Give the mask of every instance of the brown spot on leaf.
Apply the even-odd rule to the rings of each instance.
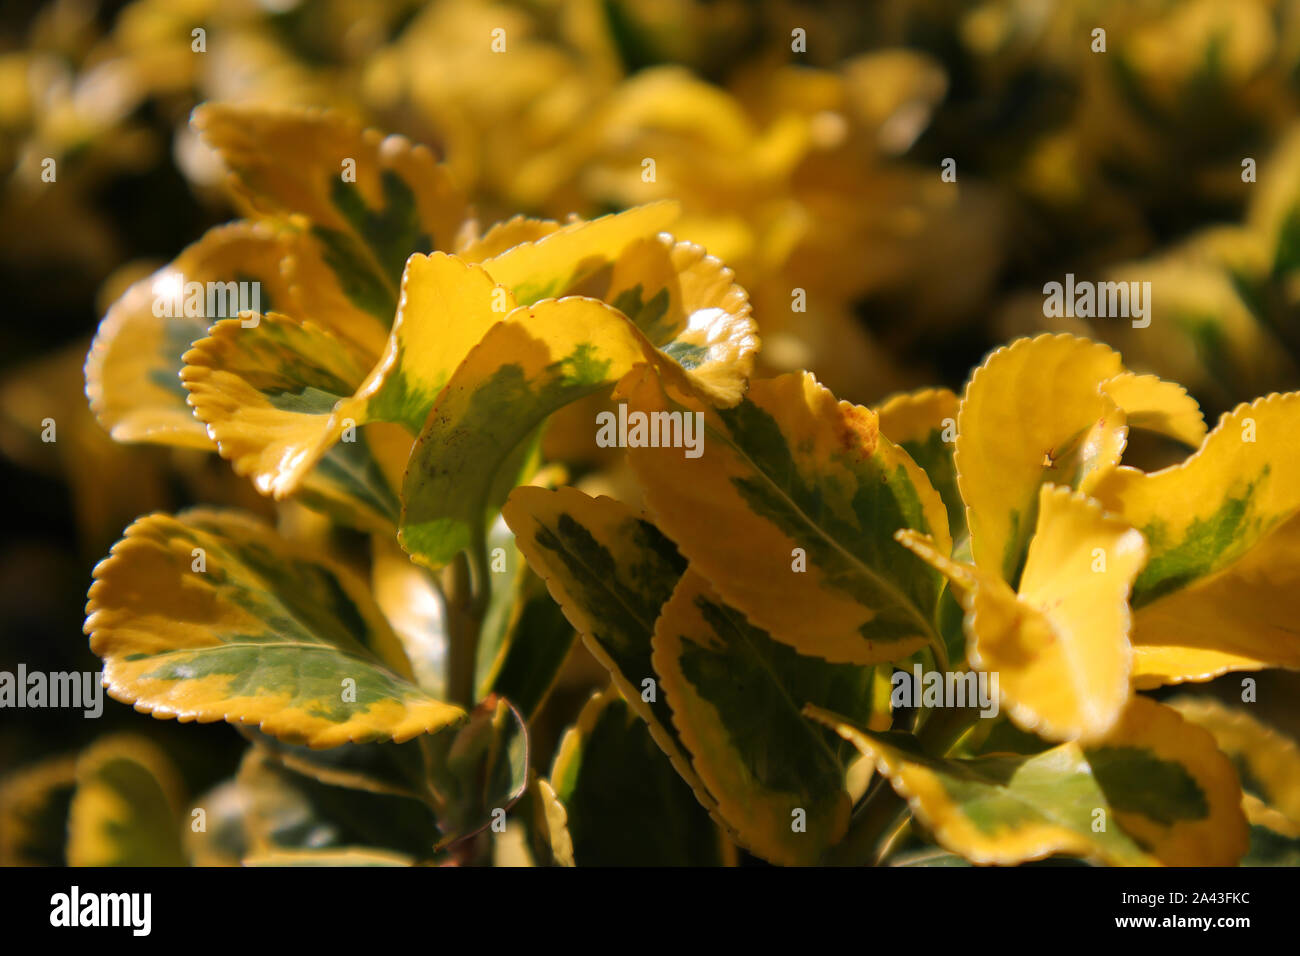
[[[855,461],[861,461],[871,456],[874,452],[878,443],[879,431],[877,414],[869,409],[842,400],[839,404],[841,417],[837,427],[837,436],[841,449]]]

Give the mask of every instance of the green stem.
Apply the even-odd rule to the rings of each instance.
[[[879,779],[873,789],[854,816],[845,839],[828,851],[825,861],[829,866],[844,866],[879,865],[887,854],[897,836],[909,820],[908,805],[894,790],[888,779]]]
[[[481,631],[488,604],[490,590],[485,535],[477,533],[468,555],[464,553],[458,555],[443,575],[448,635],[447,690],[450,701],[469,710],[476,701],[476,665]]]
[[[880,865],[888,856],[911,819],[908,803],[896,793],[888,779],[880,778],[853,816],[848,832],[842,841],[827,852],[825,862],[829,865],[847,866]],[[917,742],[926,753],[946,755],[958,744],[979,718],[979,710],[972,708],[943,708],[926,712],[923,723],[916,734]]]

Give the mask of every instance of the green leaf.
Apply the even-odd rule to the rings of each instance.
[[[471,544],[476,529],[485,530],[511,489],[519,483],[519,470],[527,450],[523,443],[554,410],[614,383],[637,362],[659,362],[658,354],[625,316],[598,300],[572,296],[519,309],[489,331],[458,368],[433,409],[412,452],[402,491],[403,509],[400,536],[404,548],[419,562],[438,569]]]
[[[646,727],[617,692],[611,689],[593,696],[561,742],[549,780],[564,808],[576,866],[721,866],[720,834],[706,811],[651,738]]]
[[[1142,697],[1135,697],[1111,736],[1086,750],[1072,741],[1035,754],[992,754],[971,758],[939,758],[924,754],[907,734],[871,732],[821,708],[808,707],[807,715],[830,726],[872,759],[940,845],[976,863],[1011,865],[1061,853],[1117,865],[1234,866],[1247,848],[1247,834],[1235,772],[1208,733],[1185,722],[1175,711]]]
[[[260,215],[291,217],[309,228],[315,259],[327,263],[332,283],[355,309],[368,314],[386,330],[394,319],[402,271],[410,254],[451,248],[467,210],[464,198],[429,150],[400,138],[365,129],[336,113],[208,103],[194,111],[192,125],[218,153],[230,172],[230,185],[237,196]]]
[[[803,654],[862,665],[904,658],[930,643],[944,653],[933,621],[942,587],[942,578],[894,541],[896,529],[926,529],[945,553],[950,546],[945,505],[911,457],[878,433],[875,413],[836,399],[805,372],[754,382],[744,400],[731,409],[708,409],[688,399],[685,408],[671,400],[651,370],[640,369],[619,387],[632,413],[702,415],[704,429],[698,458],[687,457],[685,448],[629,447],[627,456],[657,523],[727,602],[777,639]]]
[[[427,695],[415,683],[400,644],[362,582],[306,547],[289,543],[263,524],[238,514],[199,509],[174,517],[157,513],[136,521],[95,570],[85,627],[93,651],[104,659],[104,681],[113,697],[159,717],[256,725],[282,740],[322,748],[355,741],[404,740],[458,721],[464,712]]]
[[[1106,477],[1094,491],[1101,504],[1144,534],[1151,555],[1133,587],[1135,680],[1139,687],[1208,679],[1228,671],[1277,666],[1300,668],[1300,636],[1294,630],[1300,595],[1300,445],[1294,439],[1300,427],[1300,393],[1273,394],[1224,415],[1197,452],[1180,465],[1149,474],[1123,466]]]
[[[187,862],[182,848],[180,809],[176,773],[167,757],[144,738],[124,735],[101,739],[77,759],[77,786],[69,810],[67,857],[69,866],[182,866]]]
[[[706,807],[713,803],[692,768],[675,730],[651,660],[654,624],[687,565],[670,541],[656,527],[619,502],[605,497],[592,498],[572,488],[551,490],[523,486],[512,493],[502,512],[531,568],[544,580],[550,594],[598,662],[610,672],[613,683],[633,710],[646,722],[651,736]]]
[[[495,693],[509,700],[529,719],[536,715],[547,698],[576,640],[574,630],[537,575],[525,567],[520,575],[524,582],[518,593],[518,611],[502,642],[498,644],[480,683],[480,696]]]
[[[245,809],[244,823],[250,856],[286,850],[362,849],[393,852],[431,859],[441,835],[431,807],[412,798],[333,785],[295,772],[275,762],[271,756],[256,748],[250,750],[241,765],[237,781]]]
[[[950,534],[955,542],[960,542],[966,535],[965,507],[958,489],[955,464],[953,460],[959,399],[954,393],[945,389],[925,389],[918,392],[897,395],[878,408],[880,432],[901,447],[926,473],[932,485],[942,498],[948,515]]]
[[[521,799],[528,784],[530,765],[528,729],[521,714],[501,697],[489,696],[473,709],[464,725],[445,730],[423,740],[428,757],[427,767],[440,827],[444,834],[440,848],[487,829],[500,819]]]
[[[742,846],[773,863],[811,865],[846,833],[853,798],[847,773],[856,756],[829,733],[801,716],[804,705],[815,702],[850,711],[864,723],[872,721],[882,702],[874,698],[873,668],[804,657],[773,639],[719,599],[700,575],[688,569],[656,624],[652,656],[680,738],[701,781],[717,802],[717,810]]]

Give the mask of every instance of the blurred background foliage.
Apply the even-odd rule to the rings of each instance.
[[[0,669],[98,670],[80,632],[88,571],[136,515],[207,500],[277,513],[215,455],[112,443],[87,412],[80,369],[94,325],[119,292],[235,213],[216,186],[222,171],[186,125],[191,108],[206,100],[330,107],[436,148],[473,199],[484,225],[512,215],[589,216],[666,196],[684,204],[678,233],[728,262],[754,301],[767,373],[807,367],[842,398],[871,403],[896,390],[934,383],[957,388],[988,349],[1012,336],[1048,328],[1073,330],[1117,345],[1132,367],[1186,383],[1213,419],[1239,401],[1300,383],[1300,3],[1283,0],[911,0],[794,2],[729,0],[138,0],[123,2],[7,0],[0,13],[0,276],[7,304],[0,330],[0,461],[8,506],[0,558]],[[108,703],[99,722],[72,712],[0,712],[0,771],[77,748],[123,725],[163,743],[193,793],[232,772],[244,741],[226,725],[181,729]],[[1066,274],[1153,282],[1152,326],[1134,331],[1121,319],[1045,319],[1041,286]],[[1296,717],[1266,703],[1298,692],[1294,675],[1260,676],[1263,717],[1297,734]],[[956,183],[940,180],[943,159],[956,159]],[[57,421],[57,443],[40,440],[45,418]],[[41,181],[44,159],[56,160],[57,182]],[[490,34],[505,29],[506,53],[492,52]],[[1243,181],[1244,159],[1257,163],[1257,182]],[[1106,52],[1094,52],[1094,29],[1105,29]],[[799,289],[807,311],[791,309]]]

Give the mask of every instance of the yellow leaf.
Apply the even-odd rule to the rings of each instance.
[[[403,649],[363,583],[310,548],[289,543],[266,526],[235,513],[199,509],[175,517],[157,514],[137,520],[96,568],[88,602],[85,628],[92,651],[104,659],[104,682],[112,696],[156,717],[252,724],[285,741],[323,748],[358,741],[404,740],[457,722],[464,712],[428,696],[415,685]]]
[[[1063,487],[1044,485],[1039,492],[1037,529],[1031,541],[1018,595],[998,576],[974,565],[956,565],[913,534],[900,534],[900,541],[949,576],[966,613],[964,623],[972,665],[997,676],[999,692],[1013,722],[1047,739],[1093,741],[1105,736],[1115,724],[1130,697],[1129,590],[1147,555],[1141,536],[1126,524],[1103,514],[1097,502]]]
[[[995,350],[969,381],[960,409],[954,459],[969,526],[974,563],[1015,585],[1034,521],[1039,487],[1045,482],[1077,486],[1078,455],[1082,446],[1102,455],[1093,467],[1113,466],[1119,460],[1114,438],[1097,447],[1098,434],[1089,446],[1089,433],[1106,414],[1106,401],[1097,386],[1123,372],[1120,356],[1104,345],[1067,335],[1044,335]],[[1112,424],[1111,431],[1124,427],[1121,420]]]
[[[1244,805],[1251,822],[1265,825],[1294,837],[1300,837],[1300,746],[1293,740],[1255,718],[1242,707],[1230,708],[1209,697],[1189,697],[1183,696],[1169,702],[1185,719],[1207,730],[1213,735],[1218,746],[1240,769],[1249,798]],[[1291,827],[1279,827],[1265,810],[1271,810],[1288,820]]]
[[[644,205],[594,220],[570,223],[535,240],[520,242],[483,262],[483,266],[496,281],[510,288],[521,305],[530,305],[542,299],[560,296],[572,290],[576,284],[611,263],[629,243],[641,238],[655,235],[667,228],[679,215],[679,205],[669,200]]]
[[[186,863],[182,849],[179,789],[176,773],[166,755],[146,739],[127,735],[103,738],[77,759],[77,788],[71,804],[68,823],[68,865],[78,867],[105,866],[178,866]]]
[[[1300,593],[1300,446],[1300,392],[1258,399],[1224,416],[1199,449],[1183,463],[1148,475],[1124,466],[1100,482],[1094,493],[1106,508],[1142,532],[1150,548],[1150,560],[1134,585],[1132,601],[1134,612],[1135,679],[1140,687],[1208,679],[1230,670],[1250,670],[1273,666],[1300,668],[1300,640],[1294,627]]]
[[[210,450],[213,444],[186,404],[186,395],[179,378],[183,354],[205,334],[209,325],[221,317],[208,308],[208,283],[255,281],[260,283],[260,307],[292,301],[288,287],[280,277],[279,264],[287,249],[286,240],[267,226],[241,222],[212,229],[161,270],[131,286],[105,315],[86,360],[86,392],[96,418],[120,442],[146,441]],[[173,300],[178,293],[197,315],[155,315],[155,305]],[[184,287],[192,282],[204,284],[196,300]],[[226,315],[236,315],[226,300]]]
[[[403,266],[412,253],[452,248],[466,211],[465,199],[427,148],[361,126],[337,113],[209,103],[195,110],[191,124],[219,154],[229,170],[232,191],[260,215],[289,217],[310,234],[318,259],[328,264],[349,302],[387,327],[394,316]]]
[[[1139,428],[1167,436],[1193,448],[1199,447],[1206,435],[1206,425],[1198,404],[1181,385],[1162,380],[1156,376],[1125,372],[1102,383],[1099,389],[1124,412],[1130,427]]]
[[[708,408],[683,396],[684,407],[671,402],[653,372],[641,368],[619,385],[631,413],[686,415],[704,423],[697,457],[689,457],[685,448],[628,447],[628,458],[657,522],[727,602],[777,639],[805,655],[861,664],[902,659],[928,643],[939,644],[933,621],[942,579],[894,543],[893,533],[903,527],[932,534],[945,554],[950,545],[944,505],[921,470],[907,454],[877,432],[875,412],[837,399],[805,372],[753,383],[746,397],[732,409]]]
[[[519,244],[535,242],[559,230],[562,225],[552,220],[538,220],[519,215],[493,225],[482,235],[458,243],[455,252],[458,257],[468,262],[479,263],[502,254]]]

